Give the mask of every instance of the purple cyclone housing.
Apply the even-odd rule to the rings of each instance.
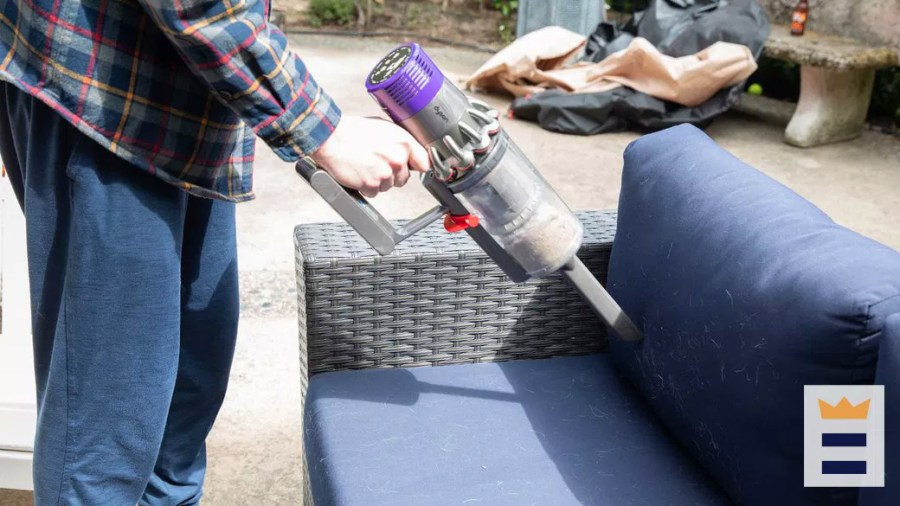
[[[368,92],[390,116],[396,122],[401,122],[410,118],[422,110],[435,98],[444,82],[444,75],[420,46],[415,43],[406,43],[394,49],[375,66],[366,80],[366,88]]]

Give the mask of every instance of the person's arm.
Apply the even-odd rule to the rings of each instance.
[[[312,77],[301,59],[290,50],[285,35],[267,21],[264,0],[140,0],[141,5],[174,45],[192,71],[202,78],[217,97],[240,116],[242,120],[284,160],[291,161],[310,155],[332,173],[341,184],[362,189],[370,195],[405,182],[408,177],[407,165],[422,171],[428,168],[428,154],[404,131],[388,122],[356,118],[342,123],[340,110]],[[362,154],[358,145],[354,148],[354,140],[365,140]]]

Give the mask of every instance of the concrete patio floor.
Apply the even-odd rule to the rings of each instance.
[[[280,161],[261,144],[256,172],[258,200],[238,206],[239,244],[242,271],[243,315],[231,387],[208,445],[209,467],[205,505],[299,505],[299,374],[296,333],[292,230],[297,223],[338,220],[336,215],[295,175],[291,166]],[[734,114],[720,118],[707,132],[733,154],[795,190],[830,214],[837,222],[900,250],[900,141],[871,131],[855,141],[805,150],[782,144],[782,128]],[[532,124],[507,120],[503,124],[572,208],[581,210],[616,207],[624,148],[639,135],[625,132],[584,138],[549,133]],[[380,111],[364,93],[363,83],[367,70],[398,41],[338,37],[294,36],[294,49],[304,56],[313,73],[347,114],[374,115]],[[391,218],[409,217],[433,204],[429,196],[416,183],[378,198],[375,204]],[[488,55],[454,48],[428,48],[435,61],[455,79],[475,70]],[[31,504],[26,493],[0,491],[0,506]],[[509,102],[503,97],[486,98],[503,111]]]

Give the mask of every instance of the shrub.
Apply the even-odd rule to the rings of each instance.
[[[647,8],[650,0],[606,0],[606,3],[610,10],[621,13],[632,13]]]
[[[515,38],[515,24],[518,7],[518,0],[492,0],[491,4],[493,8],[501,13],[502,17],[498,23],[498,33],[501,39],[505,43],[511,43]]]
[[[877,72],[876,77],[870,110],[870,116],[874,116],[893,119],[894,125],[900,129],[900,67],[891,67],[893,68],[883,69]]]
[[[355,13],[356,8],[353,0],[311,0],[308,9],[309,22],[314,26],[320,26],[324,24],[333,24],[344,25],[351,22]]]

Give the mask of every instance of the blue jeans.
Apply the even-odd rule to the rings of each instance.
[[[239,314],[234,204],[196,198],[127,163],[85,136],[47,106],[9,84],[0,82],[0,153],[26,218],[38,416],[34,456],[35,501],[37,505],[157,505],[196,504],[201,496],[205,467],[205,441],[224,398],[233,355]]]

